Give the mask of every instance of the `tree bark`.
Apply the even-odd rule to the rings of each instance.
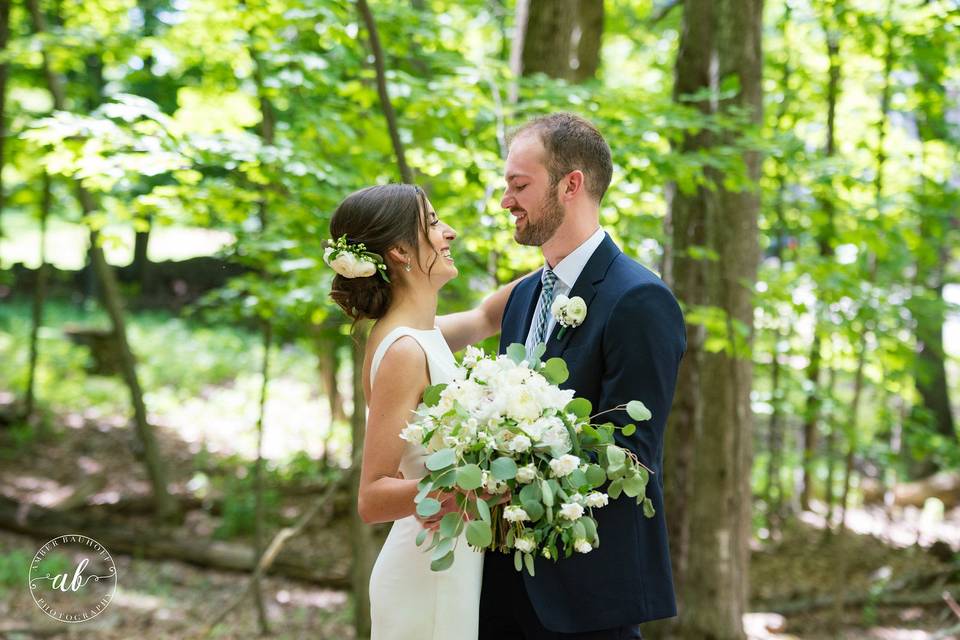
[[[373,564],[378,553],[377,544],[371,528],[361,520],[356,507],[358,497],[364,439],[366,426],[365,417],[365,404],[362,375],[365,345],[366,341],[358,333],[352,350],[353,404],[351,419],[352,446],[351,489],[351,502],[353,506],[351,510],[350,523],[352,558],[351,579],[354,597],[354,622],[357,639],[362,640],[370,637],[370,604],[368,587]]]
[[[820,366],[822,343],[824,339],[824,328],[820,322],[819,309],[814,309],[814,332],[808,371],[809,389],[804,417],[803,487],[801,497],[801,505],[804,510],[809,510],[813,492],[813,484],[820,405]],[[832,6],[835,15],[824,17],[823,22],[826,38],[829,64],[827,94],[827,129],[824,154],[827,159],[835,156],[836,142],[836,110],[840,85],[840,30],[833,23],[842,10],[837,8],[838,3]],[[833,249],[835,206],[833,198],[832,179],[828,179],[829,183],[817,198],[827,218],[826,223],[818,230],[817,241],[820,258],[825,259],[833,256]],[[816,306],[822,305],[818,299]]]
[[[383,113],[387,123],[401,178],[404,183],[412,184],[414,180],[412,171],[406,161],[404,149],[399,133],[395,114],[386,85],[384,56],[375,20],[366,0],[357,0],[357,5],[367,29],[371,48],[374,58],[378,93]]]
[[[115,273],[106,261],[97,230],[90,233],[90,244],[89,255],[100,290],[102,301],[115,334],[121,359],[122,375],[130,393],[134,416],[134,424],[156,504],[156,516],[163,520],[172,519],[176,514],[176,505],[168,492],[166,470],[162,462],[152,426],[147,422],[147,413],[137,372],[135,358],[128,342],[122,301]],[[43,68],[55,109],[63,110],[67,107],[63,80],[50,66],[48,54],[43,51]],[[75,184],[78,201],[85,217],[94,213],[97,209],[93,196],[85,189],[79,180]],[[34,29],[37,34],[46,32],[45,19],[38,6],[38,0],[26,0]]]
[[[51,207],[51,181],[48,172],[42,171],[42,191],[40,209],[40,245],[39,249],[40,259],[32,308],[32,318],[29,353],[29,361],[24,415],[27,421],[32,420],[35,406],[35,388],[36,368],[39,354],[38,343],[39,328],[43,325],[43,312],[45,303],[49,271],[46,258],[47,223]]]
[[[602,39],[604,28],[604,5],[603,0],[578,0],[578,19],[576,29],[577,37],[577,65],[573,73],[574,82],[581,83],[595,78],[601,62]]]
[[[273,328],[270,321],[265,321],[263,329],[263,347],[264,351],[262,363],[260,396],[257,426],[257,455],[254,470],[254,496],[255,500],[254,515],[254,555],[259,564],[263,554],[263,539],[264,535],[263,526],[263,457],[262,453],[263,445],[264,421],[268,390],[270,371],[270,356],[273,340]],[[257,610],[258,620],[261,635],[268,635],[270,631],[263,599],[259,574],[255,571],[251,581],[251,590]]]
[[[707,353],[694,340],[693,353],[689,344],[684,367],[698,367],[694,374],[681,372],[676,398],[697,397],[695,409],[677,414],[671,428],[681,419],[694,421],[676,431],[692,434],[692,464],[685,480],[693,486],[674,489],[671,493],[687,497],[686,547],[679,550],[685,564],[679,584],[681,607],[680,630],[683,637],[743,638],[742,615],[746,611],[751,511],[751,444],[753,426],[750,397],[752,370],[751,350],[753,327],[752,289],[759,261],[758,228],[759,195],[755,189],[735,193],[723,187],[723,175],[709,171],[714,189],[700,187],[695,195],[679,193],[673,198],[674,260],[675,292],[685,304],[717,307],[726,313],[729,348],[719,353]],[[746,110],[757,127],[762,119],[761,68],[762,1],[686,0],[678,59],[675,95],[710,90],[715,95],[697,106],[706,113],[719,113],[733,107]],[[684,141],[685,148],[707,150],[714,145],[734,143],[737,132],[693,135]],[[702,234],[704,246],[718,253],[718,261],[692,261],[689,257],[691,231]],[[735,96],[721,100],[715,93],[728,77],[739,77],[740,90]],[[743,157],[750,179],[759,180],[760,158],[758,151],[745,151]],[[705,407],[710,407],[710,426],[706,427],[702,416]],[[669,467],[668,483],[676,481],[674,468]],[[670,443],[676,443],[679,434],[672,433]],[[736,324],[747,329],[744,338]]]
[[[527,76],[537,73],[543,73],[553,78],[574,81],[576,71],[571,63],[573,56],[573,36],[579,17],[578,0],[528,0],[528,11],[522,55],[522,75]]]
[[[2,218],[6,204],[5,186],[3,182],[3,172],[6,162],[5,150],[7,113],[6,108],[7,81],[9,65],[3,61],[0,65],[0,240],[4,237]],[[6,52],[9,36],[9,23],[11,4],[10,0],[0,0],[0,51]]]

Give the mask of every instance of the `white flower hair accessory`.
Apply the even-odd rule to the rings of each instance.
[[[562,294],[556,296],[551,306],[551,313],[555,320],[561,325],[561,329],[557,336],[558,339],[562,337],[567,328],[574,328],[580,326],[586,318],[587,312],[587,306],[585,302],[581,297],[577,296],[570,298]]]
[[[390,282],[385,264],[382,257],[375,253],[367,251],[364,243],[353,243],[348,241],[345,234],[334,242],[328,239],[323,258],[325,263],[333,269],[337,274],[350,279],[362,277],[369,277],[379,273],[386,282]]]

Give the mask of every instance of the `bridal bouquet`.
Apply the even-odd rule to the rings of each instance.
[[[521,344],[512,344],[505,355],[493,357],[469,346],[453,383],[428,387],[414,419],[401,433],[402,439],[423,445],[430,455],[426,460],[428,474],[420,481],[416,513],[425,519],[440,513],[441,503],[432,495],[439,491],[455,493],[458,510],[444,514],[425,549],[432,553],[432,569],[439,572],[452,566],[456,543],[463,530],[470,546],[513,553],[515,567],[533,574],[535,554],[554,560],[575,552],[588,553],[600,543],[594,512],[622,494],[637,499],[647,517],[653,517],[653,505],[645,493],[650,471],[628,450],[614,444],[614,430],[621,427],[625,436],[635,433],[635,424],[617,427],[612,423],[595,424],[595,417],[623,409],[636,421],[651,419],[650,411],[637,400],[591,415],[592,403],[558,387],[569,376],[565,362],[557,357],[541,363],[543,344],[529,352]],[[424,528],[416,542],[424,547],[431,532]]]

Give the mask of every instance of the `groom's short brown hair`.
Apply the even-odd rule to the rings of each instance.
[[[510,138],[510,142],[527,133],[534,133],[538,134],[546,152],[545,164],[553,187],[567,174],[578,169],[584,173],[586,189],[599,203],[609,186],[612,175],[612,162],[610,148],[596,127],[584,118],[574,114],[561,112],[537,118],[525,124],[514,132]]]

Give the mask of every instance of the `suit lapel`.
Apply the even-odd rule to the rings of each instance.
[[[604,239],[587,262],[569,294],[569,299],[578,296],[582,298],[587,306],[589,316],[591,303],[596,295],[599,286],[603,281],[613,260],[622,252],[606,233]],[[562,327],[557,323],[547,344],[544,360],[554,357],[561,357],[578,327],[569,327],[563,333],[562,337],[557,337]]]

